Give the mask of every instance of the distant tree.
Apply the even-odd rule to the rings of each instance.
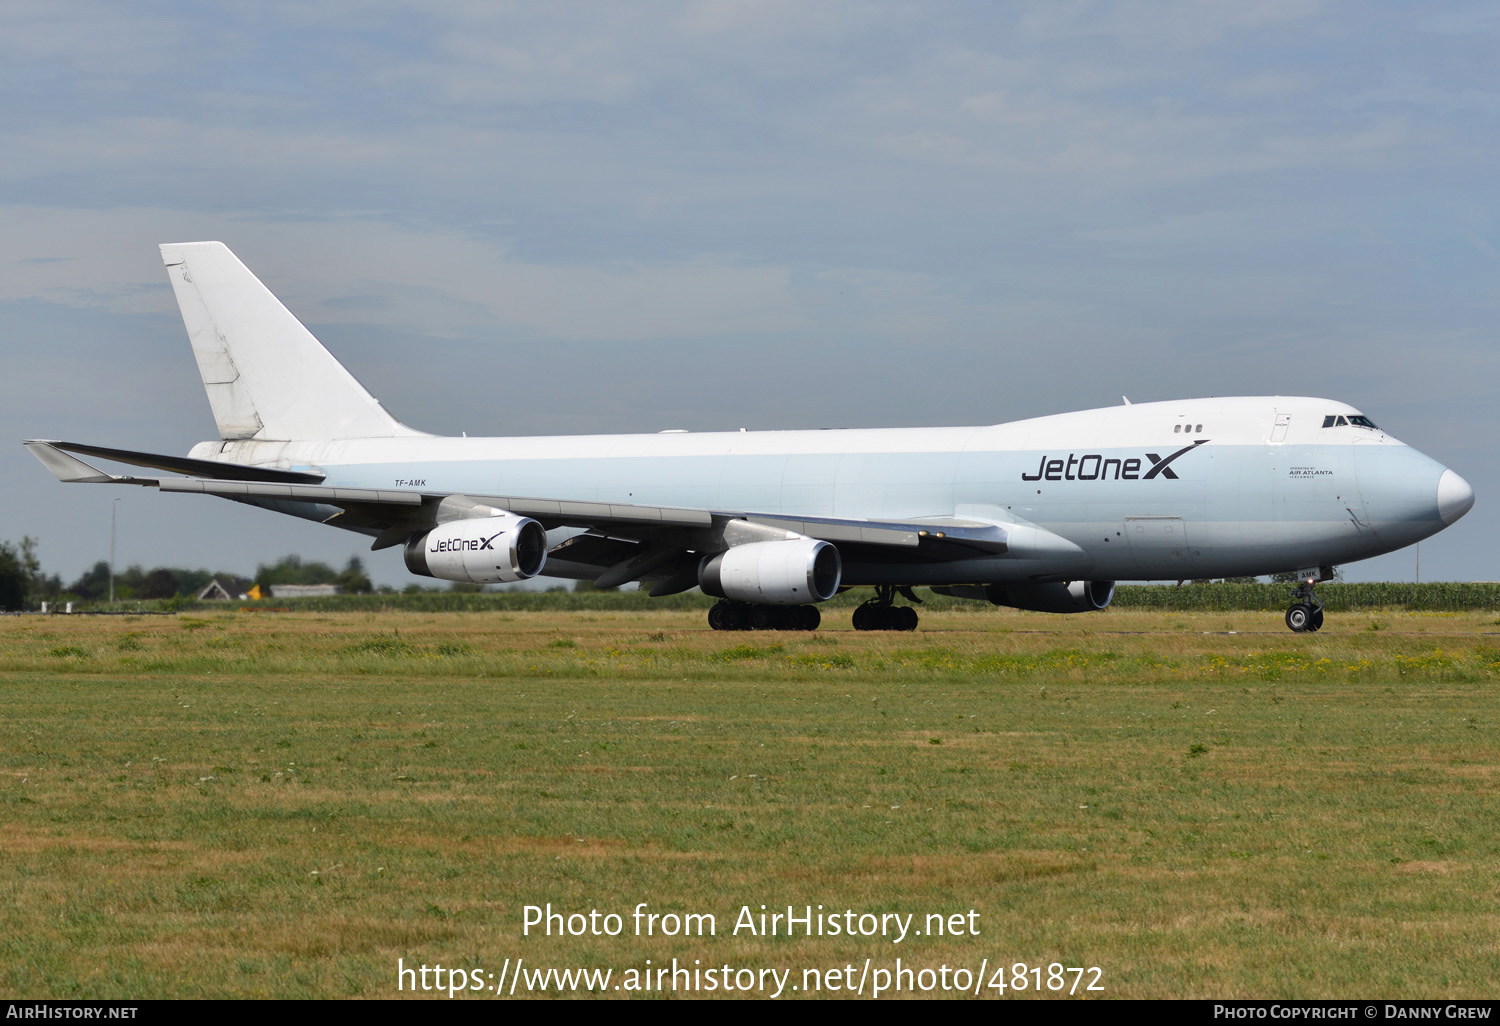
[[[179,588],[178,574],[169,568],[157,568],[145,575],[138,592],[138,597],[145,599],[165,599],[177,596]]]
[[[38,574],[35,578],[33,584],[32,600],[42,600],[55,601],[62,593],[62,585],[60,577],[56,573],[49,575]]]
[[[339,576],[336,582],[345,594],[369,594],[373,589],[371,581],[365,570],[361,559],[357,556],[352,556]]]
[[[21,552],[9,542],[0,543],[0,609],[12,611],[23,610],[26,606],[29,589],[29,578]]]
[[[48,594],[49,587],[55,595],[57,580],[55,576],[48,578],[41,573],[39,560],[35,553],[36,540],[26,535],[18,546],[8,542],[0,543],[0,608],[8,610],[21,610]]]
[[[577,593],[601,591],[619,591],[618,586],[606,588],[600,588],[596,587],[593,581],[581,579],[575,581],[573,587],[573,591]]]
[[[107,597],[109,584],[110,570],[109,565],[106,561],[100,560],[67,587],[66,592],[88,601],[98,600]]]
[[[327,564],[317,561],[304,563],[299,555],[292,554],[269,566],[263,564],[257,567],[255,580],[263,586],[279,584],[330,584],[338,582],[339,574]]]
[[[121,571],[117,571],[115,575],[115,595],[117,599],[140,599],[146,576],[145,572],[140,565],[132,565]]]
[[[470,582],[452,582],[449,587],[449,592],[460,593],[479,593],[484,591],[484,586],[482,585]]]
[[[206,586],[211,580],[218,579],[225,585],[226,589],[230,587],[220,575],[212,573],[206,569],[171,568],[177,579],[176,594],[182,596],[194,596]]]

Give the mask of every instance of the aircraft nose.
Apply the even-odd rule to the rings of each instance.
[[[1451,525],[1468,512],[1474,504],[1474,496],[1473,489],[1465,479],[1450,469],[1445,469],[1440,478],[1437,487],[1437,505],[1439,514],[1445,525]]]

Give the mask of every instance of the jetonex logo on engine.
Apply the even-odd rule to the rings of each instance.
[[[439,540],[433,543],[429,550],[431,552],[450,552],[492,550],[492,543],[499,533],[486,538],[477,540],[460,538]]]

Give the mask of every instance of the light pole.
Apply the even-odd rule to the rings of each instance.
[[[113,604],[115,597],[114,583],[115,573],[116,543],[116,514],[119,497],[114,497],[112,501],[111,510],[111,538],[109,584],[109,603]]]

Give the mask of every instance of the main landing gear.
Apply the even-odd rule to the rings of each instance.
[[[876,586],[876,597],[858,606],[853,615],[853,628],[860,631],[912,631],[916,629],[919,619],[917,611],[909,606],[898,607],[893,604],[894,597],[899,593],[911,601],[920,604],[921,600],[914,595],[909,587]]]
[[[712,629],[718,631],[762,630],[788,630],[811,631],[816,629],[821,621],[821,615],[817,607],[812,605],[790,606],[777,606],[739,602],[726,599],[720,601],[709,609],[708,622]]]
[[[1306,575],[1301,578],[1292,598],[1292,602],[1285,615],[1285,621],[1289,629],[1295,632],[1316,632],[1322,627],[1324,620],[1324,606],[1314,593],[1315,576]]]

